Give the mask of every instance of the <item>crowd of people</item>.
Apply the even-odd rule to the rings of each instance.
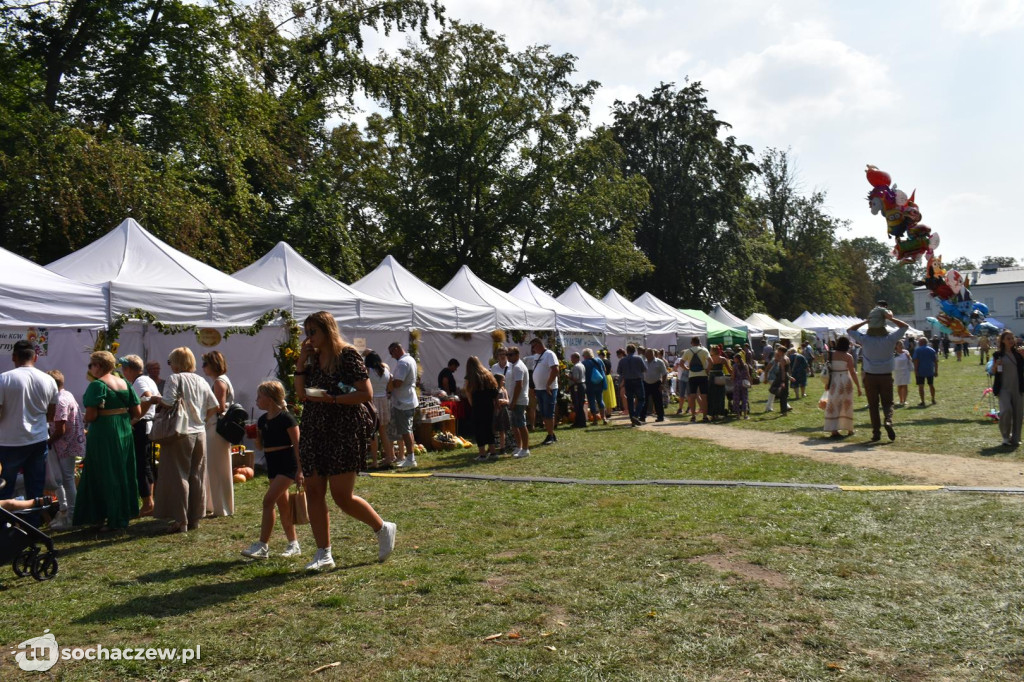
[[[226,358],[216,350],[201,356],[201,376],[190,348],[175,348],[168,356],[169,378],[160,377],[161,363],[97,350],[89,356],[90,382],[80,404],[64,387],[64,374],[37,370],[34,346],[21,340],[13,348],[14,369],[0,375],[0,495],[4,508],[49,511],[51,531],[89,525],[104,530],[126,528],[133,519],[150,516],[168,521],[164,533],[185,533],[197,529],[203,519],[230,516],[235,512],[231,444],[218,432],[217,421],[235,399]],[[544,431],[543,445],[555,445],[560,387],[569,394],[573,428],[604,424],[619,409],[633,426],[664,421],[673,392],[679,401],[675,415],[706,423],[750,418],[750,386],[761,381],[770,389],[764,412],[790,413],[793,400],[806,398],[808,377],[821,372],[825,388],[817,404],[824,412],[823,430],[837,440],[854,434],[854,394],[866,394],[873,442],[880,441],[882,430],[894,441],[893,408],[906,406],[912,377],[918,387],[919,407],[935,404],[940,350],[924,339],[904,338],[909,326],[881,308],[824,345],[766,344],[759,361],[750,344],[705,347],[696,336],[670,369],[663,351],[629,345],[615,351],[615,366],[607,350],[586,348],[571,354],[565,374],[557,356],[540,338],[531,339],[528,359],[515,344],[497,350],[491,366],[473,356],[463,363],[453,357],[437,380],[446,397],[459,396],[467,403],[468,426],[477,444],[476,461],[495,461],[502,453],[520,459],[530,456],[530,429]],[[383,562],[394,549],[396,527],[354,492],[358,473],[364,469],[416,468],[415,417],[419,405],[417,361],[396,341],[388,347],[395,371],[373,350],[360,351],[343,339],[331,314],[322,311],[307,317],[295,375],[295,399],[303,405],[301,425],[288,408],[283,384],[267,380],[258,387],[256,441],[264,455],[269,487],[263,499],[259,538],[241,553],[253,559],[267,558],[273,528],[279,516],[287,544],[282,556],[300,556],[290,487],[304,488],[309,521],[317,549],[307,568],[316,570],[333,567],[327,493],[342,512],[367,525],[378,539],[378,559]],[[989,364],[1000,406],[1000,428],[1004,446],[1019,447],[1024,406],[1024,349],[1011,331],[1001,333]],[[24,500],[12,500],[17,473],[23,474]],[[56,501],[43,497],[44,489],[56,490]],[[85,461],[76,485],[76,461]],[[159,448],[159,467],[154,466],[154,442]],[[985,364],[989,348],[978,346]]]
[[[203,519],[231,516],[235,512],[231,444],[218,430],[218,419],[235,399],[226,358],[217,350],[201,357],[202,377],[197,371],[195,355],[186,346],[173,349],[168,356],[169,378],[160,378],[160,362],[145,364],[136,354],[117,358],[106,350],[91,353],[88,365],[90,381],[81,402],[63,387],[63,373],[38,371],[35,347],[26,340],[13,346],[14,369],[0,375],[0,496],[6,508],[50,511],[50,531],[92,526],[101,532],[126,528],[132,520],[150,515],[167,522],[160,532],[183,533],[196,530]],[[257,392],[257,405],[265,412],[256,424],[257,444],[264,452],[270,486],[264,498],[259,539],[241,553],[250,558],[268,558],[270,535],[278,514],[288,543],[283,556],[300,555],[289,490],[293,484],[304,486],[308,515],[317,550],[307,568],[315,571],[333,566],[327,493],[342,511],[369,526],[378,539],[378,560],[384,561],[394,549],[396,528],[354,492],[357,473],[365,468],[371,441],[381,433],[368,370],[362,355],[343,339],[331,314],[322,311],[307,318],[295,376],[296,399],[304,404],[302,427],[286,407],[284,386],[276,380],[261,383]],[[406,355],[396,343],[400,369],[387,383],[391,423],[398,425],[400,437],[411,432],[415,406],[415,364],[400,360]],[[12,501],[19,472],[22,476],[25,500]],[[57,499],[52,502],[42,495],[45,489],[56,489]],[[412,364],[413,375],[402,380],[401,368]],[[38,526],[44,519],[37,514],[28,518]],[[76,485],[76,461],[83,461]]]

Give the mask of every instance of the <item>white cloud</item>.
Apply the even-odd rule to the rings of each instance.
[[[649,56],[646,63],[647,71],[654,76],[660,78],[672,79],[677,78],[682,66],[690,62],[691,56],[687,51],[676,49],[663,54],[657,54]]]
[[[713,96],[716,106],[739,131],[774,137],[785,131],[798,132],[809,124],[890,108],[895,104],[897,94],[890,86],[887,66],[883,61],[854,49],[840,41],[824,36],[778,42],[759,52],[746,53],[719,67],[713,67],[698,77]]]
[[[946,28],[963,33],[973,33],[984,37],[1001,32],[1016,29],[1024,26],[1024,0],[946,0],[943,4],[943,23]]]

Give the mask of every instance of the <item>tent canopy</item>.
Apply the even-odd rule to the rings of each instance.
[[[763,334],[767,336],[799,342],[802,336],[801,330],[797,328],[774,319],[768,315],[763,313],[754,313],[745,320],[749,327],[755,327],[761,329]]]
[[[557,326],[555,312],[535,305],[504,292],[485,282],[473,273],[468,265],[463,265],[453,278],[440,291],[454,298],[474,304],[494,307],[496,311],[498,328],[512,330],[538,330],[553,329]]]
[[[413,310],[413,327],[421,330],[459,332],[489,332],[497,328],[496,312],[493,306],[481,306],[456,299],[428,285],[398,263],[394,257],[387,255],[375,270],[353,284],[352,288],[360,292],[380,297],[386,300],[404,302],[411,305]]]
[[[726,309],[720,303],[716,303],[709,314],[710,317],[727,326],[744,331],[749,336],[761,336],[765,333],[759,326],[750,324],[734,315]]]
[[[108,299],[105,287],[71,280],[0,247],[0,270],[3,274],[0,284],[0,327],[18,327],[41,326],[54,328],[66,327],[96,329],[106,327],[108,323]]]
[[[271,309],[290,307],[291,301],[287,294],[275,292],[240,281],[169,246],[144,229],[131,217],[102,237],[73,253],[48,265],[46,269],[72,279],[92,284],[106,285],[109,292],[109,310],[112,318],[137,308],[150,312],[161,322],[176,324],[201,324],[211,326],[249,325]]]
[[[303,257],[285,242],[281,241],[262,258],[234,274],[234,278],[250,284],[290,295],[292,302],[291,310],[300,321],[310,314],[322,310],[330,311],[341,328],[380,330],[408,329],[412,327],[412,306],[407,302],[387,301],[356,290],[324,273]]]
[[[677,334],[679,325],[677,317],[645,310],[627,299],[611,288],[601,301],[609,307],[622,313],[641,318],[645,321],[646,334]]]
[[[720,344],[726,346],[730,346],[736,343],[744,343],[747,339],[747,333],[743,330],[730,327],[721,323],[699,310],[681,309],[683,313],[704,321],[707,325],[707,339],[709,344]]]
[[[646,323],[643,317],[623,312],[607,305],[584,290],[578,283],[573,282],[556,300],[571,308],[605,318],[605,332],[613,334],[644,334],[646,330]]]
[[[512,296],[536,306],[553,311],[556,318],[556,328],[560,331],[590,332],[603,333],[605,329],[605,318],[596,314],[576,310],[565,305],[540,288],[529,277],[523,277],[517,285],[508,293]]]
[[[649,293],[646,292],[633,301],[634,305],[653,314],[671,317],[676,320],[677,325],[676,334],[683,336],[707,336],[708,324],[703,320],[687,315]]]

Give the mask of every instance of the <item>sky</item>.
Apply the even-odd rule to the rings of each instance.
[[[978,262],[986,255],[1011,255],[1024,263],[1024,240],[1014,198],[1024,179],[1020,158],[1024,150],[1024,0],[811,1],[723,0],[692,2],[661,0],[445,0],[447,17],[469,23],[479,23],[503,35],[514,51],[537,43],[577,57],[577,82],[594,79],[602,84],[592,105],[592,124],[610,123],[612,102],[650,94],[661,82],[701,81],[708,93],[709,104],[732,128],[731,133],[758,153],[768,147],[789,149],[803,192],[826,191],[828,211],[851,224],[839,237],[871,236],[887,240],[884,218],[869,214],[865,165],[880,166],[908,195],[913,189],[925,223],[941,236],[938,252],[946,262],[962,256]]]

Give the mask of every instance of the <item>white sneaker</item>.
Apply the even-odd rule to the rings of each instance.
[[[281,555],[283,557],[288,557],[297,556],[301,554],[301,550],[298,540],[289,543],[284,551]]]
[[[528,457],[530,454],[530,449],[521,449],[511,456],[514,458],[519,459]]]
[[[71,519],[67,511],[60,511],[49,524],[48,530],[57,531],[70,529],[72,526]]]
[[[258,559],[265,559],[269,558],[269,546],[265,543],[257,541],[241,552],[242,555],[249,558]]]
[[[306,566],[306,570],[317,571],[335,568],[335,563],[331,554],[331,549],[329,548],[318,548],[312,561]]]
[[[408,457],[396,465],[398,469],[399,468],[413,468],[417,467],[417,463],[414,457],[412,458]]]
[[[385,521],[380,530],[376,533],[379,545],[379,552],[378,561],[383,562],[387,559],[394,549],[396,533],[396,524],[394,523]]]

